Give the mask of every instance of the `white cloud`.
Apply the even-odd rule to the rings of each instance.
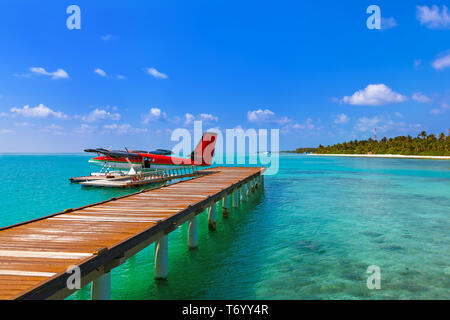
[[[407,124],[401,121],[399,122],[394,121],[389,117],[384,116],[380,115],[381,116],[375,116],[371,118],[365,117],[359,118],[353,129],[363,133],[367,133],[371,134],[376,127],[378,133],[392,132],[393,131],[406,133],[412,130],[419,130],[422,126],[419,124]]]
[[[101,109],[96,108],[96,109],[91,112],[86,116],[81,117],[82,121],[87,122],[94,122],[98,120],[112,120],[116,121],[121,119],[121,115],[118,113],[112,113],[108,111]],[[113,109],[114,111],[114,106]]]
[[[94,126],[86,124],[81,124],[79,128],[75,129],[75,133],[78,134],[84,135],[85,134],[90,134],[94,132],[97,127],[98,126]]]
[[[450,67],[450,54],[447,55],[437,59],[434,61],[432,63],[433,68],[437,70],[442,70],[446,68]]]
[[[107,34],[102,36],[101,35],[101,39],[106,42],[107,41],[108,41],[114,38],[113,35],[109,34]]]
[[[1,112],[0,115],[0,117],[6,117],[7,115],[7,113],[3,112]]]
[[[432,99],[423,94],[419,92],[415,93],[414,93],[412,97],[413,100],[422,103],[429,103],[433,100]]]
[[[247,116],[248,121],[251,122],[266,122],[273,118],[275,115],[275,113],[268,109],[264,110],[260,109],[252,111],[248,111]]]
[[[32,126],[31,125],[31,124],[27,122],[22,122],[18,123],[14,123],[15,126],[24,127]]]
[[[432,114],[441,114],[445,112],[446,111],[440,108],[433,108],[435,109],[431,109],[430,112]]]
[[[399,112],[395,112],[394,115],[399,118],[404,118],[404,115]]]
[[[416,68],[416,69],[420,67],[422,63],[422,59],[416,59],[414,62],[414,68]]]
[[[435,108],[430,110],[430,113],[433,114],[441,114],[445,113],[449,108],[450,110],[450,105],[443,103],[440,108]]]
[[[282,125],[292,122],[292,120],[286,117],[277,117],[274,112],[268,109],[262,110],[263,109],[260,109],[256,110],[248,111],[247,115],[247,119],[249,122],[258,123],[273,123],[277,124]]]
[[[195,119],[195,116],[189,113],[186,113],[185,116],[185,124],[188,125],[192,123]]]
[[[104,133],[113,133],[118,135],[122,135],[130,133],[131,134],[136,133],[147,132],[148,130],[149,129],[134,128],[129,124],[113,124],[109,125],[103,125]]]
[[[395,27],[399,25],[393,17],[388,17],[390,18],[382,18],[381,21],[381,29],[384,30],[390,29]]]
[[[120,125],[114,124],[110,125],[104,125],[103,127],[106,131],[118,134],[118,135],[122,135],[128,133],[131,128],[131,125],[129,124],[122,124]]]
[[[148,74],[153,76],[154,78],[161,79],[166,79],[169,77],[165,74],[160,72],[154,68],[146,68],[145,70]]]
[[[63,127],[55,124],[51,124],[50,126],[47,126],[42,129],[43,133],[44,132],[50,133],[55,135],[59,135],[63,134],[62,129],[63,131]]]
[[[105,71],[99,68],[98,68],[94,70],[94,73],[99,75],[103,77],[106,77],[107,75]]]
[[[318,127],[311,118],[307,118],[304,122],[300,123],[291,123],[284,125],[281,129],[281,133],[286,134],[292,131],[293,130],[306,130],[310,132],[317,131],[318,131],[324,128],[321,126]]]
[[[122,75],[118,74],[120,75],[117,75],[117,78],[120,80],[126,80],[127,79],[126,76]]]
[[[417,10],[416,15],[421,24],[431,29],[450,28],[450,16],[448,13],[448,8],[444,5],[441,12],[440,8],[436,5],[431,6],[433,7],[423,6],[417,6]]]
[[[7,134],[12,133],[15,131],[8,129],[0,129],[0,134]]]
[[[341,114],[337,116],[336,116],[334,120],[334,123],[337,124],[344,124],[348,122],[349,122],[350,118],[346,115],[345,114]]]
[[[59,68],[54,72],[47,72],[44,68],[40,67],[31,67],[30,70],[32,73],[36,73],[36,74],[49,76],[53,79],[62,79],[69,78],[69,77],[68,73],[64,70]]]
[[[377,127],[380,123],[382,119],[381,118],[381,117],[376,116],[372,118],[363,117],[358,119],[358,120],[354,127],[357,130],[361,132],[373,131],[375,127]]]
[[[69,117],[68,116],[61,112],[57,112],[42,104],[39,104],[39,105],[33,108],[31,108],[27,105],[22,108],[11,108],[10,110],[12,113],[26,117],[37,118],[46,118],[51,116],[52,117],[60,119],[66,119]]]
[[[200,113],[200,120],[203,121],[217,121],[220,119],[216,116],[211,115],[213,114],[206,114],[202,113],[201,115]]]
[[[148,129],[144,128],[133,128],[133,130],[132,128],[133,132],[138,133],[144,132],[148,132]]]
[[[408,98],[394,91],[384,84],[369,84],[364,90],[360,90],[356,92],[351,96],[344,96],[341,102],[353,105],[366,106],[376,106],[385,105],[391,103],[398,103],[406,101]]]
[[[218,117],[211,114],[209,114],[201,113],[200,115],[196,116],[192,115],[194,114],[186,113],[184,117],[185,117],[185,122],[184,120],[185,125],[189,125],[195,121],[212,122],[220,120],[219,119]]]
[[[165,120],[167,119],[167,116],[165,112],[162,112],[162,110],[158,108],[151,108],[147,114],[141,115],[144,124],[147,124],[152,121]]]

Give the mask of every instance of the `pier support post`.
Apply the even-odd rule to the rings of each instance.
[[[208,226],[209,230],[214,231],[216,230],[216,203],[213,203],[208,209]]]
[[[225,218],[229,217],[229,196],[227,195],[225,195],[222,200],[222,213]]]
[[[244,184],[242,187],[242,199],[243,201],[247,201],[248,200],[247,196],[248,198],[247,191],[247,184]]]
[[[189,249],[196,249],[198,246],[198,229],[197,216],[194,216],[193,218],[188,221],[188,245]]]
[[[232,199],[233,197],[232,203],[233,201],[233,207],[236,208],[238,207],[238,190],[236,189],[234,189]]]
[[[162,237],[155,243],[155,278],[158,279],[166,279],[168,274],[168,235],[166,235]]]
[[[111,280],[111,274],[112,273],[108,272],[103,274],[96,279],[92,281],[91,288],[91,299],[94,300],[110,300]]]

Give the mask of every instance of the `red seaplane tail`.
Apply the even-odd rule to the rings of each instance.
[[[206,166],[211,165],[214,154],[217,137],[217,133],[205,132],[203,135],[201,140],[191,154],[191,159],[195,165]]]

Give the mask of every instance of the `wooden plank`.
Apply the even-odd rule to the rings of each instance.
[[[62,252],[46,252],[26,251],[4,250],[0,250],[0,257],[10,257],[41,258],[64,259],[77,259],[84,258],[88,257],[92,255],[92,253]]]
[[[51,277],[55,275],[55,273],[43,272],[28,271],[14,270],[1,270],[0,268],[0,275],[5,275],[24,276],[43,277]]]

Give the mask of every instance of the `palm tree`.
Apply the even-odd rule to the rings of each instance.
[[[419,135],[419,137],[423,138],[424,140],[427,136],[427,135],[426,131],[422,131]]]

